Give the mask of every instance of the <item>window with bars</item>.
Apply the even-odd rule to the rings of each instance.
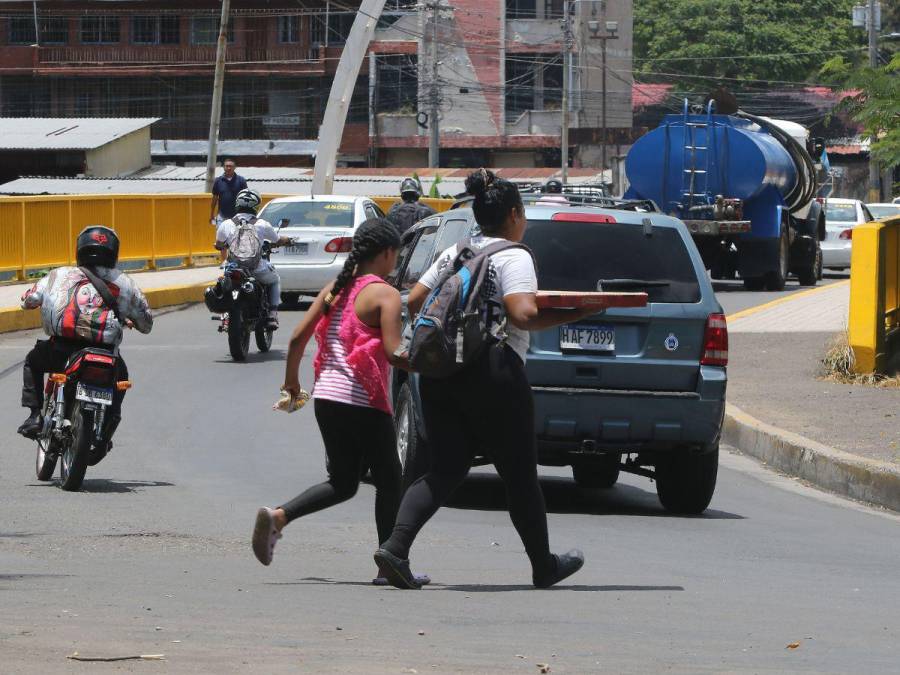
[[[416,55],[377,55],[377,72],[376,79],[377,83],[375,107],[377,112],[395,112],[399,111],[416,112],[418,96],[418,67]]]
[[[507,19],[534,19],[537,17],[536,10],[537,7],[536,0],[506,0],[506,13]]]
[[[81,42],[85,44],[103,44],[118,43],[120,40],[120,18],[117,16],[87,16],[81,18],[81,24],[80,28]]]
[[[316,14],[311,16],[310,17],[309,25],[310,35],[310,46],[317,46],[326,44],[326,40],[327,26],[324,14]]]
[[[39,17],[40,33],[40,43],[45,44],[68,44],[68,19],[64,17],[46,17]],[[10,16],[8,22],[9,31],[8,38],[9,44],[35,44],[34,18],[31,14],[27,16]]]
[[[301,17],[295,14],[294,16],[278,16],[278,26],[279,42],[285,44],[300,43]]]
[[[564,0],[544,0],[544,19],[552,19],[563,18],[565,9],[564,11],[565,4]]]
[[[132,16],[132,27],[131,40],[133,44],[180,44],[180,17],[168,15],[162,16]]]
[[[506,102],[507,122],[512,123],[525,112],[531,110],[554,110],[560,108],[562,89],[562,70],[560,54],[515,54],[508,57],[506,63]]]
[[[191,43],[197,45],[214,44],[218,41],[219,25],[219,17],[215,16],[199,16],[191,18]],[[227,28],[227,40],[230,44],[235,41],[234,32],[234,20],[230,18]]]

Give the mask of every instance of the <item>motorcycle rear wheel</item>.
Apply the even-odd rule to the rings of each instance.
[[[81,403],[77,401],[72,405],[71,420],[71,438],[63,450],[61,457],[61,476],[60,487],[66,491],[77,491],[81,488],[87,468],[91,445],[93,425],[93,413],[89,411],[83,411]]]
[[[244,323],[243,311],[239,304],[235,304],[231,309],[229,313],[228,338],[229,347],[232,358],[236,361],[245,361],[249,351],[250,335],[250,331],[245,328]]]

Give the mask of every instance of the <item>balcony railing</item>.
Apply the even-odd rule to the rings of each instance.
[[[183,65],[210,66],[214,65],[216,54],[216,45],[183,47],[99,45],[95,46],[55,47],[40,48],[39,53],[40,65],[99,66],[111,64],[122,65]],[[261,47],[229,46],[226,52],[226,62],[238,64],[268,64],[277,65],[284,62],[291,64],[319,64],[322,60],[319,47],[293,46]]]

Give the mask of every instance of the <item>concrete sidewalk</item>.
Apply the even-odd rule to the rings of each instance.
[[[217,266],[207,266],[181,269],[129,273],[145,294],[153,308],[202,301],[204,288],[217,278],[219,270]],[[0,333],[34,328],[40,326],[40,312],[20,310],[20,301],[22,294],[32,286],[34,282],[0,286]]]
[[[732,407],[727,414],[725,437],[726,441],[786,472],[801,477],[833,491],[900,510],[900,390],[841,384],[820,380],[820,361],[834,336],[846,330],[850,284],[843,283],[799,293],[729,316],[730,351],[728,400]]]

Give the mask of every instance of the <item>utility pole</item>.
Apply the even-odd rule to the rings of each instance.
[[[569,148],[569,99],[570,77],[570,65],[572,41],[571,16],[571,8],[569,0],[564,1],[564,17],[562,21],[563,35],[563,77],[561,103],[561,182],[566,185],[568,178]]]
[[[431,10],[431,34],[430,55],[431,61],[430,102],[430,109],[428,121],[430,134],[428,162],[430,168],[439,168],[440,141],[439,122],[438,48],[438,36],[437,25],[440,4],[438,0],[434,0],[427,5]]]
[[[215,67],[208,147],[206,179],[206,191],[210,192],[213,186],[217,156],[217,145],[220,125],[227,40],[228,24],[230,9],[230,0],[222,0],[222,4]]]
[[[33,0],[33,17],[35,33],[35,44],[40,46],[40,31],[38,15],[37,4],[37,0]]]
[[[606,4],[604,1],[601,5],[601,21],[592,20],[588,21],[588,27],[591,34],[591,39],[601,39],[601,75],[602,79],[601,120],[601,168],[604,173],[607,168],[607,42],[618,38],[618,21],[606,21]]]
[[[866,23],[868,34],[868,43],[869,65],[872,69],[878,67],[877,32],[878,26],[876,26],[876,0],[868,0]],[[879,174],[878,166],[872,157],[871,146],[875,139],[870,137],[869,170],[869,193],[868,197],[871,202],[881,202]]]

